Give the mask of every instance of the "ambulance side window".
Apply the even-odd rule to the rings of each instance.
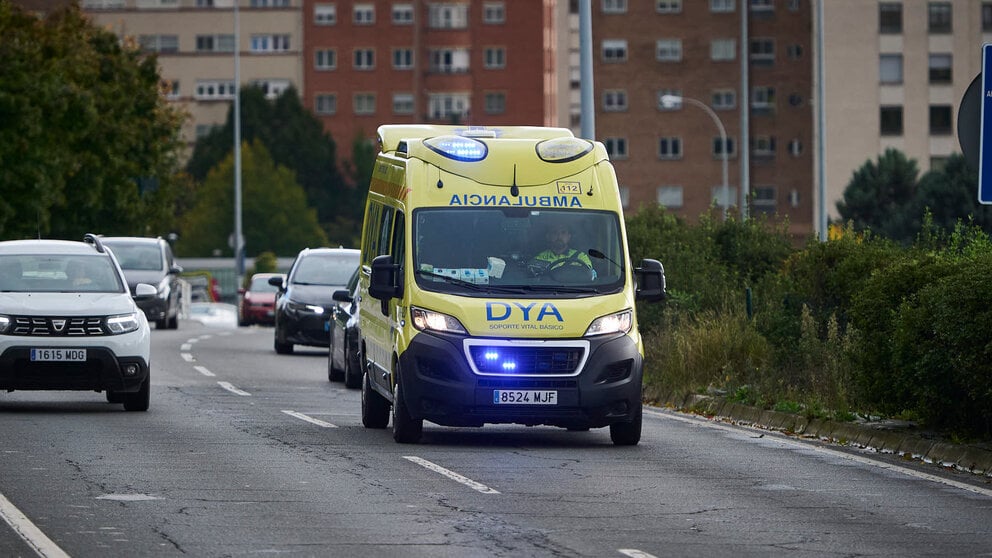
[[[380,235],[376,242],[373,252],[375,256],[388,254],[391,246],[390,241],[390,236],[392,229],[394,209],[390,207],[384,207],[382,213]]]
[[[366,224],[366,229],[364,235],[362,250],[362,259],[364,265],[370,265],[372,260],[378,253],[378,243],[381,232],[379,220],[379,216],[382,208],[381,204],[373,202],[369,204],[368,213],[365,220]]]
[[[400,276],[402,278],[405,252],[404,213],[397,211],[395,216],[394,231],[390,253],[393,257],[394,263],[400,264]]]

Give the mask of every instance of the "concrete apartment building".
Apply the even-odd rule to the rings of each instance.
[[[961,152],[957,134],[958,107],[967,88],[981,70],[982,44],[992,42],[992,2],[975,0],[872,0],[827,0],[823,6],[824,43],[825,175],[829,214],[837,217],[836,202],[840,199],[855,170],[889,148],[896,148],[916,160],[921,173],[939,167],[950,154]]]
[[[727,204],[722,176],[724,148],[728,156],[729,211],[739,212],[742,182],[749,184],[749,213],[788,216],[791,234],[801,236],[812,232],[814,192],[812,82],[812,15],[809,0],[748,0],[746,46],[742,46],[741,0],[595,0],[592,9],[597,140],[604,141],[613,157],[628,210],[657,202],[692,221],[714,205],[719,209]],[[743,140],[741,110],[748,109],[748,138]],[[684,101],[668,107],[661,101],[664,96],[680,96]],[[742,56],[747,58],[748,85],[742,84]],[[742,150],[749,150],[746,168],[742,166]],[[717,121],[725,128],[727,140],[724,144]]]
[[[213,127],[224,123],[235,93],[235,13],[233,0],[82,0],[82,6],[97,25],[105,26],[122,37],[134,37],[144,49],[156,52],[169,99],[184,108],[190,115],[182,134],[190,150],[198,137],[208,132]],[[240,75],[241,84],[259,84],[273,98],[291,85],[302,91],[302,11],[298,0],[241,0],[238,6]]]
[[[356,137],[374,141],[377,126],[388,123],[421,123],[477,125],[557,125],[557,39],[554,0],[473,0],[469,1],[389,0],[303,0],[304,26],[304,104],[318,116],[337,143],[340,155],[346,159]]]

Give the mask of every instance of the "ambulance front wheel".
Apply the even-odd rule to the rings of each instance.
[[[401,386],[402,382],[399,373],[399,367],[397,363],[397,380],[394,388],[394,392],[392,411],[392,427],[394,440],[399,443],[416,443],[421,439],[423,428],[423,419],[414,419],[410,416]]]
[[[618,446],[632,446],[638,444],[641,436],[642,424],[642,408],[639,404],[633,418],[630,422],[615,423],[610,425],[610,436],[613,443]]]

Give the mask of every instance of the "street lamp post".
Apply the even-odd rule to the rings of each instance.
[[[679,106],[684,102],[692,104],[704,110],[711,118],[717,127],[721,138],[722,187],[723,207],[723,219],[727,219],[730,202],[730,194],[728,181],[727,136],[725,128],[722,122],[718,116],[709,106],[702,102],[693,98],[676,95],[663,95],[660,100],[662,106],[666,108],[675,108]]]

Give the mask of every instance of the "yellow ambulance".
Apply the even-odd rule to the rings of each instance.
[[[635,300],[658,301],[665,297],[664,270],[658,261],[645,259],[634,269],[629,260],[621,201],[615,173],[603,144],[584,140],[561,128],[386,125],[378,129],[380,151],[374,165],[363,225],[359,287],[360,360],[363,364],[362,421],[367,428],[386,428],[391,420],[395,441],[413,444],[421,439],[424,420],[443,426],[481,426],[487,423],[551,425],[578,431],[608,426],[614,445],[634,445],[640,441],[643,346],[636,322]]]

